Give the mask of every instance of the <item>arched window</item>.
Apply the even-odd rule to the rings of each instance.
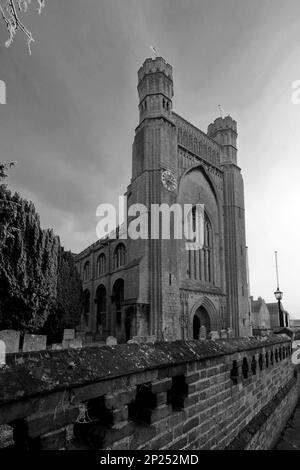
[[[106,325],[107,303],[107,300],[106,289],[104,285],[99,285],[96,291],[96,295],[97,313],[97,326],[100,326],[105,327]]]
[[[212,228],[210,222],[208,218],[205,213],[204,241],[204,245],[203,249],[204,253],[205,273],[205,281],[210,283],[213,282],[213,247],[212,232]]]
[[[97,266],[96,273],[97,271],[97,276],[99,276],[105,273],[106,271],[106,258],[104,254],[105,253],[101,253],[98,257],[97,262]]]
[[[90,262],[88,261],[84,264],[83,275],[83,280],[86,281],[90,279]]]
[[[125,247],[123,244],[119,244],[116,248],[114,252],[114,269],[115,269],[124,265],[125,265],[125,256],[126,252]]]
[[[199,238],[200,243],[203,243],[203,248],[192,250],[188,250],[188,265],[187,274],[190,279],[200,280],[206,283],[214,283],[213,262],[213,236],[211,224],[206,213],[201,215],[201,213],[197,216],[196,206],[194,206],[191,213],[188,216],[188,225],[193,234],[196,230],[196,217],[198,217],[199,224],[197,229],[201,231]]]

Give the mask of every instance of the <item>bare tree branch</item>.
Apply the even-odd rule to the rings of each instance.
[[[27,37],[27,41],[30,55],[31,53],[31,43],[35,41],[33,37],[31,32],[29,31],[21,20],[18,12],[22,13],[22,12],[26,13],[28,9],[28,6],[32,4],[31,0],[5,0],[4,4],[0,4],[0,13],[5,23],[9,33],[9,37],[5,43],[5,47],[9,47],[12,43],[16,34],[19,30],[23,32]],[[42,10],[45,5],[46,0],[33,0],[36,2],[38,14],[41,14]]]

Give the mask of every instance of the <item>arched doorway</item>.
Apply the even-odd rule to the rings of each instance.
[[[200,338],[200,334],[205,332],[206,339],[208,336],[211,330],[211,326],[209,314],[203,306],[200,306],[196,311],[193,318],[193,339],[198,339]]]
[[[101,284],[102,285],[99,285],[96,291],[96,295],[97,313],[97,330],[102,333],[104,328],[106,327],[107,307],[107,299],[106,290],[105,286]]]
[[[197,315],[194,315],[193,320],[193,339],[199,339],[200,331],[200,321]]]

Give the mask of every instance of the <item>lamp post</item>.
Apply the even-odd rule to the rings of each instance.
[[[278,302],[279,321],[279,325],[280,327],[284,327],[284,319],[283,312],[281,308],[281,302],[283,295],[282,291],[280,291],[279,287],[278,268],[277,255],[277,251],[275,251],[276,269],[277,285],[277,289],[274,293],[275,297]]]

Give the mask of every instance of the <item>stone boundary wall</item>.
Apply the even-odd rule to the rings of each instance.
[[[13,448],[26,449],[142,449],[146,450],[175,449],[233,449],[249,448],[267,449],[272,447],[295,407],[298,395],[294,366],[291,361],[291,340],[283,334],[268,338],[244,338],[210,341],[180,341],[169,343],[116,345],[75,350],[49,351],[9,355],[6,366],[0,370],[0,425],[8,425],[13,432]]]

